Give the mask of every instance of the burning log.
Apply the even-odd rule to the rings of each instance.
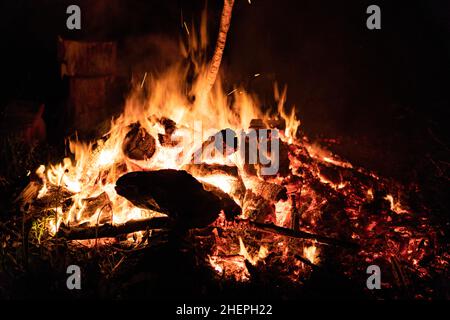
[[[248,189],[245,194],[243,202],[243,210],[245,217],[259,222],[263,222],[267,220],[273,221],[275,218],[275,206],[269,201],[265,199],[257,194],[255,194],[252,190]]]
[[[287,191],[285,187],[280,185],[264,181],[254,177],[251,181],[250,188],[246,191],[243,203],[243,211],[246,216],[257,221],[262,222],[269,220],[270,221],[274,221],[275,217],[275,208],[274,203],[280,200],[287,200]]]
[[[197,178],[200,182],[215,185],[228,193],[233,199],[238,199],[241,203],[245,195],[246,188],[239,174],[237,166],[232,166],[216,164],[210,164],[203,163],[199,164],[187,164],[182,168]],[[221,185],[224,179],[226,180],[223,185]]]
[[[100,225],[106,222],[111,220],[112,216],[111,206],[112,204],[106,192],[104,192],[99,195],[100,196],[88,198],[82,200],[84,207],[81,212],[82,216],[89,217],[93,216],[99,209],[97,220]]]
[[[32,208],[36,213],[62,206],[63,207],[69,206],[72,202],[73,193],[68,190],[64,187],[50,186],[47,191],[45,195],[40,198],[35,198],[32,202]]]
[[[258,179],[252,179],[252,182],[250,188],[254,193],[269,201],[273,201],[286,200],[287,198],[287,190],[284,186],[277,184],[268,182]]]
[[[203,186],[205,190],[212,193],[217,197],[219,198],[222,203],[222,206],[224,211],[228,218],[232,219],[233,218],[241,213],[241,209],[231,197],[226,193],[220,189],[219,188],[207,183],[202,183]]]
[[[15,200],[16,203],[20,203],[22,208],[25,204],[30,204],[34,201],[35,201],[38,195],[39,191],[42,187],[42,184],[36,181],[30,181],[29,183],[19,195]]]
[[[199,164],[187,164],[182,168],[194,176],[200,176],[223,175],[231,176],[237,178],[239,177],[238,167],[234,166],[225,165],[217,164],[212,164],[203,163]]]
[[[192,162],[197,163],[204,157],[208,158],[213,157],[217,154],[215,153],[225,156],[232,154],[237,151],[238,145],[238,139],[236,133],[232,129],[226,128],[209,137],[208,139],[204,141],[199,149],[195,151],[192,157]]]
[[[141,172],[133,172],[120,177],[116,183],[116,192],[130,201],[136,206],[165,213],[175,220],[180,226],[190,228],[203,227],[208,225],[214,221],[223,209],[227,217],[233,217],[240,213],[229,209],[229,204],[232,199],[226,196],[227,203],[215,194],[205,190],[201,183],[185,171],[180,171],[169,169],[164,170]]]
[[[166,147],[175,146],[180,142],[178,141],[173,139],[173,134],[176,130],[177,128],[176,123],[172,120],[164,117],[158,120],[158,121],[164,128],[164,134],[158,134],[158,139],[161,145]]]
[[[61,225],[56,236],[60,238],[64,238],[68,240],[80,240],[100,238],[111,237],[116,237],[121,235],[149,229],[163,229],[170,226],[170,219],[166,217],[155,217],[150,219],[136,220],[132,220],[125,223],[116,225],[106,224],[98,226],[82,227],[73,227],[69,228],[64,225]]]
[[[258,146],[259,149],[259,143],[264,143],[267,147],[268,154],[270,157],[271,148],[273,144],[273,139],[272,134],[273,130],[277,130],[283,128],[284,123],[278,120],[268,120],[267,126],[262,119],[252,119],[249,125],[249,129],[256,130],[256,135],[259,141]],[[278,174],[285,177],[290,173],[289,164],[290,166],[289,153],[289,148],[288,144],[284,142],[280,139],[278,142],[279,147],[277,156],[279,163]],[[261,155],[258,151],[258,156],[257,163],[256,167],[251,165],[247,164],[248,156],[247,152],[249,147],[248,146],[249,142],[246,138],[246,163],[245,167],[247,172],[251,174],[256,175],[256,171],[259,171],[264,165],[260,164],[260,158],[261,156],[265,157],[265,155]],[[262,136],[258,130],[265,129],[267,130],[267,135]]]
[[[123,142],[122,148],[124,153],[131,159],[138,160],[143,160],[150,159],[154,154],[156,150],[156,141],[154,137],[148,133],[146,129],[141,126],[139,122],[130,125],[130,129],[125,138]]]

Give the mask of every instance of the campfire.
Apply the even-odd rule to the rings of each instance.
[[[112,120],[109,131],[95,141],[88,142],[74,138],[67,142],[71,153],[58,163],[43,163],[31,175],[31,181],[19,197],[28,218],[34,220],[48,238],[64,242],[77,250],[157,247],[163,243],[189,244],[198,265],[210,269],[218,281],[246,283],[261,274],[274,272],[293,286],[302,286],[314,272],[327,272],[325,265],[333,263],[346,277],[356,279],[364,285],[368,265],[378,265],[384,270],[389,270],[382,279],[384,288],[407,287],[411,281],[428,278],[448,267],[448,256],[439,252],[434,228],[426,209],[410,204],[410,196],[418,192],[364,168],[355,166],[303,135],[294,107],[286,106],[287,89],[274,85],[275,108],[268,111],[262,109],[257,97],[238,86],[229,93],[223,88],[219,68],[229,26],[233,1],[225,0],[215,52],[209,61],[197,51],[206,41],[190,29],[189,42],[181,48],[190,65],[187,69],[185,63],[169,67],[163,74],[156,76],[147,75],[136,84],[125,105],[122,114]],[[186,80],[194,65],[196,73],[191,82]],[[426,288],[417,297],[427,296]]]

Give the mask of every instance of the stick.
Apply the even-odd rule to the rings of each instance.
[[[234,4],[234,0],[224,0],[224,4],[221,17],[219,32],[213,57],[212,58],[209,64],[207,74],[207,87],[205,91],[206,95],[210,91],[214,84],[217,77],[218,72],[221,62],[228,32],[231,20],[232,10]]]
[[[315,240],[320,243],[325,244],[338,246],[355,249],[359,248],[359,245],[353,242],[348,241],[315,234],[302,231],[297,231],[290,229],[282,227],[277,226],[272,224],[268,224],[251,221],[245,221],[249,226],[261,231],[280,235],[292,238],[303,239],[310,239]]]
[[[151,229],[158,229],[167,228],[169,225],[169,218],[163,217],[156,217],[151,219],[135,220],[129,221],[123,224],[116,225],[106,224],[100,226],[78,227],[68,228],[62,225],[60,227],[57,233],[57,238],[65,238],[68,240],[80,240],[101,238],[110,237],[116,237],[120,235]]]

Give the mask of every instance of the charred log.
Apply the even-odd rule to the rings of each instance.
[[[208,225],[214,221],[218,216],[221,210],[224,210],[227,217],[232,217],[239,213],[228,210],[228,205],[214,193],[205,190],[201,183],[185,171],[180,171],[169,169],[163,170],[144,172],[135,172],[129,173],[121,177],[116,183],[116,191],[135,205],[139,207],[159,211],[165,213],[175,220],[180,226],[188,228],[203,227]],[[228,196],[227,203],[229,204],[228,200],[233,201]]]
[[[68,190],[64,187],[60,187],[50,186],[44,196],[40,198],[36,198],[32,203],[32,210],[36,213],[51,209],[54,209],[58,207],[62,207],[65,208],[70,206],[73,202],[72,197],[73,193]]]
[[[219,198],[222,203],[222,207],[228,219],[230,220],[237,216],[241,213],[241,207],[226,193],[220,189],[210,184],[206,183],[202,183],[203,186],[205,190],[212,193],[217,197]]]
[[[156,150],[156,139],[146,131],[145,128],[141,127],[140,123],[133,123],[130,127],[130,129],[126,135],[122,145],[123,152],[131,159],[138,160],[145,160],[151,158],[154,154]]]

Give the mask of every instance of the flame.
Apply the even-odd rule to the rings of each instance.
[[[253,256],[249,254],[241,237],[239,237],[240,252],[238,253],[242,256],[253,265],[257,265],[258,262],[266,258],[268,254],[268,249],[266,246],[262,245],[260,247],[258,254],[257,254]]]
[[[235,184],[237,180],[237,179],[231,176],[216,174],[217,175],[212,175],[201,177],[197,177],[197,180],[208,183],[212,185],[217,187],[223,191],[228,194],[232,191],[234,183]]]
[[[205,51],[207,44],[205,13],[203,17],[199,37],[193,28],[184,25],[189,40],[187,45],[182,45],[181,50],[184,57],[191,61],[197,77],[195,82],[187,84],[185,65],[179,64],[170,67],[157,77],[146,72],[127,99],[122,114],[111,120],[110,131],[98,140],[88,143],[75,139],[69,142],[71,155],[56,164],[41,165],[35,172],[42,181],[42,185],[37,195],[38,200],[54,194],[58,200],[52,211],[54,218],[49,219],[47,229],[50,234],[55,235],[63,223],[70,226],[88,225],[95,226],[104,223],[118,224],[163,215],[157,212],[138,208],[115,192],[115,184],[118,178],[128,172],[140,170],[181,169],[192,162],[192,157],[208,138],[227,128],[238,132],[247,130],[252,119],[261,119],[268,127],[274,116],[258,108],[261,104],[255,96],[238,87],[226,94],[219,76],[212,90],[205,94],[206,78],[202,76],[207,68],[205,56],[199,50]],[[288,147],[289,172],[283,177],[266,178],[268,182],[283,185],[287,189],[289,196],[287,200],[263,199],[264,208],[273,213],[272,222],[284,227],[295,225],[299,228],[324,234],[332,234],[336,230],[321,229],[322,213],[330,211],[328,197],[331,192],[345,203],[343,208],[353,227],[351,237],[362,243],[376,226],[394,220],[389,215],[384,222],[384,214],[374,220],[360,219],[365,201],[374,199],[374,183],[383,183],[376,174],[357,168],[316,144],[311,143],[305,138],[298,138],[297,134],[300,123],[295,114],[295,107],[288,112],[285,107],[287,87],[280,90],[275,83],[274,92],[278,116],[285,122],[285,129],[280,131],[280,138]],[[216,273],[226,278],[230,277],[238,281],[248,281],[251,277],[246,265],[268,264],[273,252],[277,253],[276,262],[286,263],[286,272],[297,280],[305,265],[297,260],[289,262],[292,257],[302,249],[304,257],[314,264],[320,264],[320,249],[316,243],[309,245],[295,243],[285,238],[272,235],[257,250],[248,250],[241,235],[245,235],[245,228],[240,235],[230,234],[222,240],[216,230],[214,252],[208,255],[207,261]],[[148,159],[139,160],[131,159],[124,152],[123,143],[132,125],[137,123],[155,139],[155,153]],[[245,189],[253,189],[263,178],[258,175],[248,175],[244,169],[245,161],[238,152],[228,155],[217,152],[201,154],[201,163],[236,166]],[[425,251],[422,239],[415,239],[406,245],[383,247],[378,245],[373,247],[375,254],[362,250],[360,254],[368,261],[385,249],[392,255],[401,254],[415,266],[419,266]],[[203,176],[192,174],[197,180],[213,185],[231,196],[237,182],[235,177],[222,174]],[[340,175],[340,181],[334,182],[320,171],[321,166],[346,171],[355,170],[373,179],[373,183],[356,182],[344,174]],[[392,211],[398,214],[409,212],[389,193],[385,198],[389,203]],[[162,119],[171,119],[177,127],[170,135],[170,141],[160,140],[167,135]],[[385,229],[411,238],[412,230],[405,227]],[[86,201],[102,198],[102,205],[93,209],[89,208]],[[227,223],[222,213],[215,223],[226,232]],[[126,236],[130,242],[142,239],[143,233],[139,232]],[[69,206],[58,199],[64,196],[71,199]],[[447,263],[444,257],[438,257],[438,262],[443,266]],[[291,220],[294,209],[298,214],[295,221]],[[318,188],[319,183],[324,184],[332,188]],[[93,245],[93,241],[86,241],[85,245]],[[234,199],[240,206],[242,199]],[[294,203],[295,196],[302,201]],[[420,222],[426,225],[426,217]],[[235,239],[239,238],[239,250]],[[311,161],[302,161],[302,156]],[[390,235],[382,235],[388,240]]]
[[[385,200],[389,201],[390,205],[390,209],[395,212],[395,213],[400,214],[408,213],[408,210],[404,209],[399,201],[397,202],[395,201],[393,196],[389,194],[384,197]]]
[[[303,252],[304,257],[310,261],[311,263],[316,264],[320,261],[319,258],[319,251],[317,247],[316,247],[314,243],[312,246],[304,247]]]
[[[114,189],[115,183],[120,176],[128,172],[138,170],[154,170],[166,168],[179,169],[192,161],[192,156],[207,138],[228,127],[236,132],[247,129],[252,119],[262,119],[267,122],[271,116],[260,111],[258,98],[239,87],[231,96],[224,92],[220,77],[208,95],[201,95],[207,85],[205,77],[201,76],[207,68],[204,52],[207,46],[206,13],[202,18],[200,35],[185,26],[189,37],[188,46],[182,45],[181,50],[183,55],[193,61],[199,76],[190,89],[190,94],[186,95],[185,67],[182,63],[171,66],[159,76],[144,75],[145,79],[139,82],[126,101],[123,113],[118,117],[112,120],[109,132],[97,141],[89,143],[73,140],[69,142],[71,156],[64,159],[61,163],[40,166],[36,172],[43,181],[38,197],[42,198],[55,188],[71,193],[72,203],[70,208],[63,208],[61,204],[56,210],[57,220],[49,227],[52,233],[56,232],[62,223],[73,226],[82,224],[95,225],[106,216],[99,207],[93,212],[86,207],[86,200],[106,195],[112,223],[122,223],[130,220],[141,219],[157,214],[146,210],[137,209],[125,199],[117,195]],[[156,141],[156,152],[150,159],[140,160],[129,159],[123,151],[122,145],[131,125],[138,122]],[[281,94],[277,93],[278,111],[286,123],[286,128],[280,137],[286,140],[293,139],[300,123],[295,117],[294,109],[289,113],[284,110],[286,90]],[[235,182],[232,177],[221,175],[203,176],[196,179],[214,185],[227,193],[231,191]],[[241,168],[243,161],[237,153],[226,158],[222,154],[202,155],[201,161],[205,163],[233,164]],[[165,134],[165,129],[159,119],[172,119],[176,124],[176,129],[169,139],[175,145],[164,145],[158,137]]]

